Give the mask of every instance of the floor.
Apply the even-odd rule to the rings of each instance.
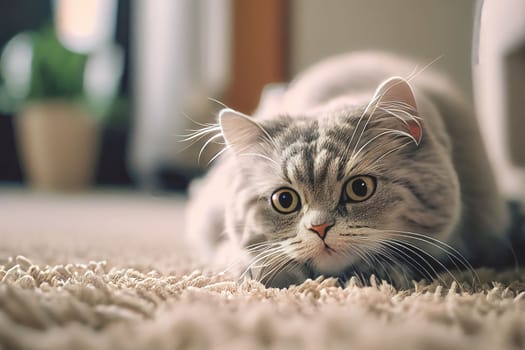
[[[176,251],[178,257],[181,253],[184,210],[184,196],[171,194],[155,195],[141,192],[110,189],[79,193],[55,193],[35,192],[20,188],[0,187],[0,259],[15,251],[22,255],[29,249],[33,252],[39,251],[40,264],[60,260],[68,261],[69,257],[81,257],[85,260],[103,260],[113,256],[115,264],[132,260],[140,264],[142,254],[159,256],[159,260],[169,261]],[[61,242],[60,247],[56,247],[53,242]],[[115,255],[116,246],[120,251]]]

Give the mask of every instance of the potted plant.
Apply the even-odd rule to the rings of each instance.
[[[38,32],[20,34],[5,47],[2,59],[2,71],[7,89],[10,93],[16,112],[15,122],[19,152],[23,169],[30,183],[37,189],[58,190],[76,190],[84,188],[90,184],[96,164],[99,139],[100,121],[99,117],[104,113],[104,103],[95,103],[86,92],[86,72],[89,68],[91,57],[70,51],[61,44],[52,28],[46,28]],[[29,56],[24,58],[24,49]]]

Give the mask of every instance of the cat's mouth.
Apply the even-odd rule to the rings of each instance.
[[[312,269],[312,270],[319,274],[323,274],[329,276],[336,275],[342,271],[342,269],[348,265],[347,261],[341,259],[341,254],[336,251],[335,249],[323,242],[323,245],[319,245],[316,252],[309,260],[310,264],[309,265]]]
[[[323,252],[325,252],[329,255],[333,255],[331,254],[337,252],[332,248],[324,241],[323,240],[324,247],[322,248]]]

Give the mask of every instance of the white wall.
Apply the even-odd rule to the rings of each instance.
[[[351,50],[374,49],[382,49],[412,56],[428,63],[438,57],[444,55],[435,65],[449,72],[468,96],[472,95],[471,78],[471,54],[472,33],[475,4],[474,0],[356,0],[292,0],[291,13],[292,34],[291,39],[291,72],[295,74],[306,67],[326,56]]]

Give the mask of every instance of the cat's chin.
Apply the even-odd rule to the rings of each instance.
[[[347,268],[357,262],[359,260],[356,256],[355,258],[348,256],[343,257],[335,252],[331,251],[327,249],[324,249],[315,256],[311,258],[311,266],[316,273],[328,276],[336,276],[338,275]]]

